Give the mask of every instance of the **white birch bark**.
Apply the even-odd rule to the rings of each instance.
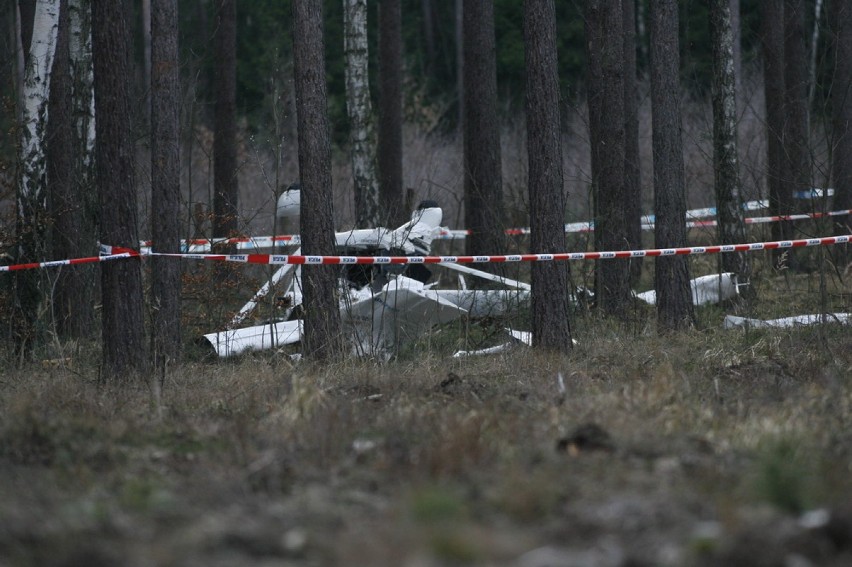
[[[22,122],[22,115],[23,87],[25,72],[25,59],[23,47],[22,32],[22,21],[19,3],[16,2],[14,7],[15,15],[15,40],[16,62],[16,83],[15,87],[16,97],[16,115],[19,122]]]
[[[59,0],[39,0],[36,4],[33,23],[33,33],[24,74],[21,119],[20,171],[17,190],[17,262],[41,261],[46,259],[47,213],[46,161],[45,142],[47,130],[50,78],[57,41],[60,4]],[[40,328],[40,307],[44,294],[40,275],[36,270],[17,273],[15,280],[15,306],[12,324],[16,354],[24,359],[31,359]]]
[[[366,227],[374,227],[379,225],[379,189],[376,170],[376,136],[370,96],[368,64],[367,7],[367,0],[343,0],[344,14],[344,42],[346,97],[350,128],[351,159],[354,182],[354,189],[357,226]]]
[[[719,237],[722,244],[733,244],[745,242],[745,226],[743,215],[741,187],[739,175],[738,148],[736,132],[737,120],[733,34],[731,26],[730,4],[729,0],[710,0],[710,22],[713,59],[712,98],[713,115],[714,181],[718,220]],[[747,253],[722,254],[722,270],[737,273],[739,284],[748,284],[751,272],[751,266]],[[752,290],[743,288],[742,293],[749,295]]]
[[[44,138],[48,115],[48,96],[50,84],[50,77],[56,45],[59,20],[59,0],[39,0],[36,5],[33,34],[23,85],[21,164],[21,173],[18,189],[18,213],[22,228],[29,236],[22,243],[21,255],[28,256],[38,252],[37,248],[43,246],[43,226],[47,200]]]

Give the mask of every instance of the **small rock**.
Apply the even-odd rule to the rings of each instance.
[[[590,422],[579,426],[569,436],[562,438],[557,441],[557,451],[562,452],[567,452],[574,457],[582,452],[598,451],[613,452],[614,446],[610,434],[599,425]]]

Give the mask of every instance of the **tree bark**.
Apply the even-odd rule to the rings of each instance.
[[[378,161],[381,213],[382,219],[387,226],[396,226],[406,221],[408,214],[403,207],[402,126],[403,119],[402,106],[402,40],[400,0],[380,0],[379,5],[379,103]]]
[[[737,109],[741,108],[742,100],[742,50],[741,9],[741,4],[740,0],[729,0],[729,4],[732,38],[732,52],[733,58],[735,91],[737,98]]]
[[[178,43],[178,0],[151,0],[151,119],[152,193],[151,198],[153,250],[157,252],[180,253],[180,136],[179,119],[180,97]],[[152,344],[154,365],[158,372],[164,373],[167,365],[179,360],[181,345],[181,264],[173,258],[154,257],[152,261],[152,307],[153,313]]]
[[[642,249],[642,210],[641,175],[639,149],[639,130],[637,80],[635,8],[635,0],[622,0],[624,64],[625,149],[625,189],[628,229],[628,248],[635,249]],[[631,276],[631,284],[635,286],[641,276],[642,266],[642,257],[630,260]]]
[[[143,47],[143,88],[144,94],[142,101],[144,110],[143,114],[147,124],[150,124],[151,98],[152,82],[151,84],[152,70],[152,0],[141,0],[142,29]]]
[[[92,0],[94,84],[96,110],[96,173],[100,207],[100,239],[102,243],[132,248],[138,247],[137,192],[134,165],[135,148],[131,137],[130,64],[130,36],[126,20],[127,8],[126,3],[115,0]],[[143,294],[140,263],[138,259],[101,263],[103,355],[104,379],[115,381],[122,379],[131,371],[144,371],[147,361],[142,303]]]
[[[733,55],[733,39],[730,23],[730,9],[728,0],[710,0],[709,11],[713,57],[712,87],[714,184],[716,199],[719,237],[721,244],[732,244],[745,242],[745,226],[743,218],[743,205],[738,168],[736,124],[736,100]],[[750,260],[746,252],[722,253],[722,270],[736,274],[739,283],[747,284],[751,274]]]
[[[816,89],[817,73],[818,64],[817,63],[817,56],[819,52],[819,41],[821,25],[820,23],[822,12],[823,0],[815,0],[814,5],[814,17],[810,45],[808,65],[808,108],[812,106]]]
[[[832,94],[832,140],[833,144],[832,159],[832,174],[835,193],[833,203],[833,210],[845,210],[852,209],[852,6],[842,0],[831,0],[831,16],[835,67]],[[840,235],[852,233],[852,223],[849,216],[837,217],[834,228],[836,234]],[[850,260],[847,244],[838,248],[837,264],[842,269]]]
[[[29,63],[30,51],[34,33],[34,26],[36,15],[36,8],[39,0],[18,0],[17,2],[21,33],[21,43],[22,53],[24,57],[23,65],[24,70]]]
[[[688,246],[685,220],[686,210],[686,195],[681,122],[679,69],[680,63],[678,39],[679,25],[677,0],[657,0],[651,3],[650,28],[653,167],[654,179],[655,244],[657,248],[672,248]],[[695,318],[690,287],[688,258],[684,256],[662,256],[655,259],[655,283],[658,332],[663,333],[684,329],[694,325]]]
[[[64,63],[60,64],[60,55],[55,60],[51,96],[61,110],[51,111],[52,116],[61,116],[57,132],[51,135],[50,151],[67,152],[68,156],[56,162],[57,171],[48,173],[51,189],[51,208],[54,221],[53,234],[53,256],[59,258],[71,258],[97,255],[95,221],[98,207],[94,176],[94,108],[91,33],[91,6],[88,0],[63,0],[62,22],[59,35],[68,34],[57,46],[62,48]],[[77,265],[73,269],[60,271],[54,284],[53,313],[59,335],[68,338],[90,337],[92,333],[96,287],[96,267],[91,265]]]
[[[629,238],[625,186],[625,154],[624,67],[623,44],[610,39],[622,37],[622,13],[621,0],[587,0],[585,7],[589,121],[591,145],[592,177],[595,211],[595,249],[601,251],[623,250],[629,248]],[[605,314],[626,318],[631,296],[629,260],[605,260],[596,263],[596,299]]]
[[[237,175],[236,75],[236,0],[219,0],[215,40],[216,50],[216,65],[215,80],[216,88],[213,155],[214,165],[213,238],[236,236],[238,232],[239,194]]]
[[[785,121],[784,102],[785,85],[784,74],[784,0],[761,0],[760,8],[761,22],[761,40],[763,57],[767,147],[767,168],[766,177],[768,190],[770,214],[774,216],[793,213],[792,193],[789,191],[785,180],[790,176],[789,167],[783,147],[783,134]],[[785,240],[793,238],[793,229],[791,221],[771,223],[772,240]],[[775,250],[772,255],[776,263],[793,251]]]
[[[807,191],[813,187],[812,180],[808,130],[809,126],[808,97],[808,64],[804,20],[806,15],[803,0],[785,0],[784,13],[784,73],[785,84],[784,99],[785,129],[783,135],[785,156],[790,165],[790,174],[785,192],[792,194],[798,191]]]
[[[20,168],[17,191],[17,261],[21,263],[43,261],[47,258],[48,218],[48,202],[46,140],[48,121],[50,80],[57,40],[60,10],[59,0],[40,0],[35,7],[29,54],[25,73]],[[14,331],[16,355],[26,359],[31,359],[38,331],[43,325],[39,309],[45,294],[42,274],[36,270],[27,270],[15,274],[15,294]]]
[[[463,137],[464,119],[464,73],[463,8],[464,0],[454,0],[454,27],[455,51],[456,90],[458,111],[457,118],[457,130]]]
[[[464,2],[463,8],[464,106],[464,195],[465,227],[471,232],[466,240],[467,255],[501,254],[505,252],[505,229],[503,221],[502,171],[499,122],[497,112],[496,50],[495,43],[493,0],[483,0],[475,2]]]
[[[347,107],[350,123],[350,152],[354,186],[354,192],[357,226],[365,228],[379,226],[380,221],[379,208],[379,187],[376,175],[376,138],[370,94],[369,72],[368,68],[369,58],[367,30],[367,0],[343,0],[344,8],[344,53],[346,61],[346,95]]]
[[[301,192],[301,234],[304,253],[311,255],[331,255],[334,251],[334,241],[330,135],[330,129],[327,111],[327,90],[325,74],[322,0],[293,0],[293,46]],[[339,306],[336,296],[336,269],[332,266],[314,265],[303,269],[304,301],[304,331],[303,342],[305,355],[316,360],[328,360],[338,358],[342,353]]]
[[[524,42],[525,50],[527,138],[529,169],[528,187],[530,204],[531,248],[532,253],[556,253],[567,249],[564,226],[566,200],[563,190],[563,180],[555,9],[554,0],[524,0]],[[535,262],[531,268],[532,281],[531,302],[533,347],[567,353],[572,346],[569,318],[569,296],[570,290],[569,267],[568,262]]]

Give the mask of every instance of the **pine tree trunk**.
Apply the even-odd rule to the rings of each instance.
[[[852,6],[842,0],[831,0],[831,15],[835,68],[832,92],[833,130],[832,175],[835,192],[832,210],[845,210],[852,209],[852,135]],[[835,234],[839,235],[852,233],[852,221],[849,216],[841,216],[835,223]],[[841,269],[849,263],[848,245],[837,246],[838,255],[836,263]]]
[[[215,37],[216,53],[216,95],[215,104],[213,157],[214,161],[213,237],[231,237],[238,234],[238,206],[239,196],[237,176],[237,134],[236,111],[236,0],[218,0],[217,28]]]
[[[678,30],[679,25],[677,0],[658,0],[651,3],[650,31],[651,39],[651,92],[652,104],[655,235],[656,248],[673,248],[687,246],[686,219],[686,194],[681,127]],[[693,325],[695,318],[690,288],[688,259],[683,256],[662,256],[655,259],[655,280],[658,332],[663,333],[683,329]]]
[[[624,60],[624,97],[625,119],[625,187],[628,229],[628,248],[635,249],[642,249],[642,208],[641,177],[639,147],[639,114],[638,109],[636,45],[635,16],[635,0],[622,0]],[[640,257],[630,260],[631,276],[631,284],[635,286],[641,276],[643,262]]]
[[[142,98],[142,102],[144,110],[143,115],[147,123],[150,124],[151,102],[151,97],[152,83],[151,84],[152,71],[152,0],[141,0],[142,31],[143,45],[143,87],[144,95]]]
[[[130,62],[130,36],[126,20],[127,4],[114,0],[92,0],[93,21],[92,34],[96,112],[96,175],[100,206],[100,241],[105,244],[134,248],[138,247],[137,192],[134,165],[135,148],[131,137]],[[132,259],[101,263],[103,359],[104,379],[115,381],[125,378],[129,371],[144,371],[147,361],[142,303],[143,295],[140,260]]]
[[[808,97],[808,63],[805,34],[804,19],[806,15],[803,0],[785,0],[784,13],[784,78],[785,82],[784,101],[785,129],[783,133],[784,151],[790,167],[789,181],[784,193],[792,194],[798,191],[807,191],[813,187],[812,180],[808,130],[809,126]],[[794,209],[799,208],[791,201]],[[791,210],[787,214],[797,211]],[[790,266],[796,268],[795,263]]]
[[[151,87],[152,225],[151,229],[155,252],[180,252],[180,143],[179,120],[180,94],[178,48],[178,0],[152,0],[151,55]],[[158,371],[165,372],[166,365],[179,359],[181,343],[181,264],[173,258],[152,258],[152,300],[153,318],[152,339],[154,362]]]
[[[403,204],[402,131],[402,41],[400,0],[380,0],[379,8],[379,102],[378,162],[381,214],[383,223],[387,226],[396,226],[403,223],[408,217],[408,212],[404,211]]]
[[[555,11],[554,0],[524,0],[524,44],[525,48],[527,137],[529,168],[528,192],[530,201],[531,253],[553,253],[567,250],[564,226],[565,200],[563,181]],[[569,318],[569,266],[567,262],[538,262],[532,264],[532,323],[533,345],[538,348],[562,352],[569,351],[572,345]]]
[[[742,100],[742,57],[741,4],[740,0],[729,0],[729,5],[732,36],[732,54],[733,56],[735,92],[737,97],[737,109],[741,108]]]
[[[17,189],[17,261],[22,263],[47,260],[48,189],[47,184],[46,138],[48,123],[48,107],[51,75],[59,25],[60,7],[59,0],[40,0],[36,3],[30,47],[23,88],[24,102],[22,106],[22,135],[19,183]],[[35,269],[16,273],[15,284],[16,305],[14,329],[16,353],[26,359],[31,357],[38,330],[44,324],[40,319],[40,306],[47,290],[43,288],[43,274]]]
[[[463,8],[464,0],[454,0],[454,32],[455,48],[456,94],[458,110],[457,119],[457,130],[463,137],[464,119],[464,71]]]
[[[331,255],[334,251],[334,240],[330,132],[327,110],[327,90],[325,72],[322,0],[293,0],[293,43],[301,193],[301,233],[304,253],[311,255]],[[337,271],[333,266],[313,265],[303,269],[304,325],[303,345],[305,355],[316,360],[327,360],[337,358],[342,354],[339,305],[336,297]]]
[[[629,238],[625,188],[625,152],[624,67],[623,44],[611,38],[622,38],[622,9],[620,0],[588,0],[585,6],[589,120],[592,166],[592,179],[595,209],[595,250],[606,251],[629,249]],[[631,296],[629,260],[605,260],[596,263],[596,297],[599,305],[606,314],[626,318]]]
[[[53,224],[52,236],[53,256],[57,258],[72,258],[97,254],[94,220],[97,199],[92,178],[94,134],[90,28],[90,7],[87,0],[62,0],[57,50],[51,77],[48,159],[48,178],[50,185],[50,207]],[[79,265],[71,269],[60,270],[53,285],[52,314],[57,333],[64,338],[91,337],[94,318],[95,266]]]
[[[714,183],[717,209],[719,237],[721,244],[732,244],[745,242],[745,226],[743,218],[743,205],[738,168],[736,124],[736,100],[733,58],[733,37],[731,32],[729,0],[711,0],[709,11],[713,57],[713,72],[712,82]],[[722,269],[727,272],[735,272],[740,284],[748,283],[751,271],[749,257],[745,252],[722,254]]]
[[[502,166],[499,123],[497,112],[497,90],[493,0],[483,0],[476,2],[465,2],[463,6],[464,106],[464,205],[465,227],[471,231],[466,240],[467,255],[505,254],[505,227],[503,223]]]
[[[350,151],[354,185],[354,192],[357,226],[365,228],[379,226],[380,221],[379,208],[379,187],[376,175],[376,137],[373,121],[373,114],[370,96],[368,39],[367,34],[367,0],[343,0],[344,8],[344,53],[346,61],[346,93],[347,107],[350,124]]]
[[[770,215],[791,214],[793,211],[792,194],[788,189],[786,182],[790,175],[788,162],[784,155],[783,140],[783,132],[786,119],[784,111],[784,0],[761,0],[760,10],[762,30],[762,42],[766,115],[767,157],[767,170],[766,175],[768,190]],[[791,221],[771,223],[772,240],[785,240],[793,238],[793,229]],[[776,250],[772,252],[776,263],[793,251]]]
[[[75,193],[73,179],[73,155],[74,133],[69,45],[70,23],[68,0],[61,0],[59,23],[54,61],[50,75],[50,86],[47,131],[47,178],[50,188],[50,215],[53,220],[52,242],[54,255],[58,258],[75,258],[71,244],[80,229],[75,225],[78,215],[73,213],[80,199]],[[63,337],[70,336],[69,327],[74,313],[76,288],[75,281],[81,273],[76,269],[60,270],[56,277],[51,305],[53,322],[57,333]]]

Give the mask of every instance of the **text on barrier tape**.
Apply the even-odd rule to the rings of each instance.
[[[429,264],[452,263],[461,264],[593,260],[686,255],[694,255],[768,250],[852,243],[852,235],[837,236],[796,240],[660,249],[588,252],[547,253],[531,254],[467,256],[328,256],[261,254],[191,254],[140,252],[124,247],[100,245],[101,256],[0,266],[0,272],[4,272],[101,262],[125,258],[155,256],[199,260],[226,261],[255,264],[278,265],[289,264],[308,265],[395,264]]]
[[[138,252],[128,250],[128,251],[92,257],[79,258],[31,263],[26,263],[4,266],[0,266],[0,272],[7,272],[31,269],[47,268],[58,267],[68,265],[75,265],[93,263],[140,256]]]
[[[301,255],[253,254],[226,255],[222,254],[193,254],[151,253],[146,255],[192,259],[236,262],[256,264],[338,265],[359,264],[427,264],[452,263],[462,264],[479,263],[496,263],[619,259],[666,256],[711,254],[807,247],[848,243],[852,241],[852,235],[805,239],[724,245],[658,249],[588,252],[474,256],[323,256]]]

